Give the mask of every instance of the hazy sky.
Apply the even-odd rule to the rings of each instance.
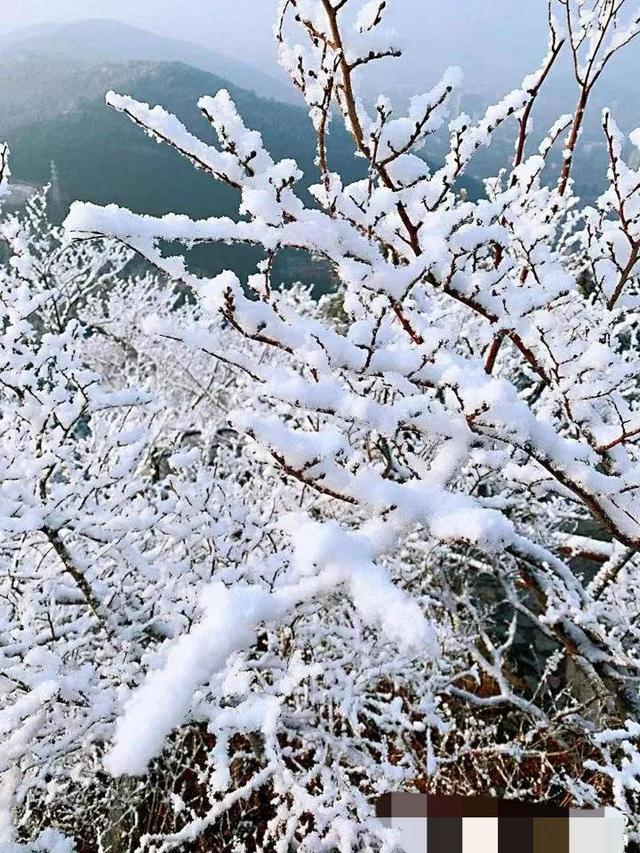
[[[388,22],[408,39],[405,62],[401,73],[414,77],[424,67],[435,68],[454,63],[490,77],[500,75],[504,82],[529,70],[529,65],[544,54],[546,0],[391,0]],[[275,54],[271,32],[276,0],[0,0],[0,32],[36,23],[95,17],[111,17],[166,35],[191,40],[251,62],[264,68],[275,67]]]
[[[460,65],[465,73],[465,88],[491,98],[519,84],[524,75],[536,69],[546,50],[546,22],[547,0],[390,0],[387,21],[401,36],[404,56],[402,61],[379,64],[376,77],[368,77],[371,91],[412,93],[430,87],[449,64]],[[168,36],[190,40],[243,60],[279,76],[272,31],[277,0],[0,0],[0,32],[33,24],[54,21],[69,21],[85,18],[109,17]],[[640,60],[640,43],[638,39],[615,65],[615,79],[610,77],[614,93],[621,92],[636,78]]]

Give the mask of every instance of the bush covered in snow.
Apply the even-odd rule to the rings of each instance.
[[[623,0],[552,0],[549,49],[541,67],[476,123],[448,111],[462,74],[454,68],[399,116],[382,96],[371,110],[358,98],[358,79],[372,62],[397,60],[401,51],[384,26],[385,0],[282,0],[276,33],[282,61],[307,104],[318,139],[315,206],[306,206],[297,190],[304,178],[293,160],[274,162],[258,134],[246,127],[225,90],[199,101],[219,144],[203,143],[167,112],[110,92],[107,103],[212,176],[238,190],[238,219],[143,216],[114,206],[72,205],[64,232],[48,228],[38,199],[23,219],[5,217],[0,232],[11,257],[1,272],[0,653],[0,841],[15,850],[174,850],[392,852],[398,838],[374,818],[374,798],[394,789],[493,794],[582,805],[613,804],[627,814],[630,845],[640,839],[640,370],[640,174],[627,163],[624,138],[607,112],[602,129],[610,153],[609,188],[594,208],[582,208],[572,193],[571,166],[590,94],[607,64],[640,30]],[[232,271],[203,279],[170,246],[214,241],[256,244],[265,254],[254,275],[242,283]],[[527,143],[531,117],[555,63],[564,54],[572,60],[577,90],[576,113],[560,118],[536,152]],[[456,190],[475,151],[509,120],[518,128],[515,155],[475,203]],[[282,290],[271,274],[279,251],[294,248],[331,264],[336,292],[317,303],[303,289]],[[335,121],[344,121],[368,170],[367,179],[345,186],[329,161],[325,141]],[[451,153],[432,171],[419,153],[434,133],[449,129]],[[130,271],[132,252],[159,268],[162,280]],[[549,177],[546,158],[554,145],[564,145],[562,174]],[[640,149],[640,130],[627,143]]]

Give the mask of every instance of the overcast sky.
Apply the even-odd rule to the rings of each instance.
[[[490,97],[519,85],[524,75],[536,69],[546,50],[546,24],[547,0],[390,0],[387,21],[402,37],[403,61],[378,64],[377,77],[368,77],[371,91],[415,92],[432,86],[435,80],[448,65],[460,65],[465,73],[465,89]],[[33,24],[86,18],[109,17],[164,35],[196,42],[220,52],[232,55],[275,75],[279,75],[272,32],[277,0],[0,0],[0,33]],[[614,94],[622,91],[636,78],[640,60],[640,43],[639,39],[614,66],[603,86],[612,85]]]
[[[424,68],[435,69],[450,64],[460,64],[470,72],[491,76],[501,75],[504,82],[522,75],[544,53],[546,0],[391,0],[388,22],[408,39],[402,72],[393,62],[388,73],[401,73],[415,79]],[[75,20],[81,18],[110,17],[166,35],[194,41],[253,63],[267,70],[275,68],[275,53],[271,31],[276,0],[0,0],[0,32],[37,23]]]

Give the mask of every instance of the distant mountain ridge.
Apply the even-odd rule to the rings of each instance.
[[[110,62],[92,64],[86,61],[45,55],[21,49],[9,53],[0,51],[0,130],[5,136],[16,128],[35,121],[44,121],[73,112],[82,104],[95,99],[104,100],[104,93],[112,88],[129,87],[139,78],[157,67],[157,63],[127,62],[120,63]]]
[[[247,125],[262,132],[265,143],[275,158],[295,157],[304,173],[301,192],[312,203],[304,188],[317,181],[314,132],[304,109],[260,97],[210,73],[178,62],[87,63],[18,52],[0,55],[0,76],[12,86],[0,86],[0,139],[10,143],[12,179],[25,184],[40,185],[50,182],[54,163],[57,184],[51,211],[54,219],[61,220],[72,200],[81,199],[103,204],[114,203],[159,216],[172,210],[196,217],[237,214],[238,199],[235,191],[197,170],[170,147],[157,144],[126,118],[105,106],[104,93],[110,87],[152,104],[162,104],[204,139],[214,141],[214,131],[196,107],[199,97],[227,87]],[[192,250],[193,267],[209,275],[231,266],[242,276],[254,271],[260,253],[252,248],[219,245]],[[310,265],[308,259],[288,251],[281,260],[278,276],[285,282],[299,280],[315,284],[321,292],[330,286],[330,275],[326,267]],[[329,144],[333,163],[352,181],[363,175],[363,164],[354,157],[351,139],[337,123]]]
[[[76,21],[68,24],[42,24],[13,31],[0,37],[0,59],[8,54],[24,53],[96,63],[101,61],[122,63],[134,61],[167,62],[178,61],[215,74],[238,86],[254,91],[260,96],[288,103],[301,103],[296,91],[287,83],[234,58],[185,40],[169,38],[111,19],[96,18]]]
[[[159,145],[123,116],[106,107],[104,93],[112,89],[173,112],[196,134],[215,143],[215,134],[196,106],[200,96],[228,89],[247,125],[261,132],[266,145],[276,159],[294,157],[305,175],[299,189],[308,204],[314,203],[306,189],[318,180],[315,132],[304,108],[258,95],[223,77],[183,62],[99,58],[95,60],[34,51],[35,39],[14,38],[9,45],[0,45],[0,140],[10,143],[12,179],[26,185],[42,185],[50,181],[53,171],[56,177],[51,210],[54,219],[61,220],[75,198],[102,204],[115,203],[137,211],[160,215],[174,210],[197,218],[215,215],[237,215],[238,200],[235,191],[198,171],[168,146]],[[252,272],[259,253],[250,247],[217,246],[192,250],[191,259],[199,270],[209,275],[231,266],[242,276]],[[353,142],[341,122],[333,122],[328,141],[331,165],[348,183],[366,176],[364,160],[354,157]],[[324,291],[331,282],[327,267],[311,267],[307,258],[288,251],[282,259],[279,274],[284,281],[300,280],[316,284]],[[471,178],[460,183],[476,198],[483,187]],[[50,42],[50,28],[38,27],[38,38]]]
[[[124,117],[105,106],[104,93],[112,88],[151,104],[160,104],[175,114],[193,131],[214,143],[215,134],[196,106],[200,96],[228,89],[247,125],[260,131],[275,158],[295,157],[305,174],[304,186],[317,182],[314,131],[304,109],[263,98],[216,75],[180,62],[135,62],[90,64],[86,62],[19,52],[10,56],[0,54],[0,73],[6,85],[0,86],[0,139],[8,141],[12,151],[12,173],[17,179],[40,184],[48,179],[51,161],[55,161],[64,196],[133,205],[159,214],[178,207],[194,216],[211,215],[225,196],[225,188],[194,169],[170,147],[158,145]],[[362,174],[363,164],[354,158],[352,141],[342,126],[336,123],[329,137],[336,167],[351,181]],[[206,187],[206,200],[190,186],[173,185],[175,167],[182,167],[184,182],[192,176]],[[161,193],[162,181],[173,186],[172,194]],[[119,174],[127,174],[127,180],[120,184]],[[132,166],[136,159],[137,178]]]

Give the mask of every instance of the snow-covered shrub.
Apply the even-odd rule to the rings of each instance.
[[[251,468],[243,461],[237,436],[228,426],[227,408],[243,397],[242,384],[225,368],[168,340],[160,347],[136,328],[137,318],[154,310],[195,324],[195,311],[177,307],[181,297],[150,275],[121,278],[133,255],[115,243],[72,245],[45,218],[46,196],[33,199],[24,216],[7,217],[0,225],[7,262],[0,272],[1,302],[0,377],[2,459],[0,469],[0,661],[0,720],[1,844],[18,846],[25,837],[35,839],[32,850],[66,850],[67,842],[48,825],[64,826],[68,839],[90,840],[114,851],[135,827],[135,796],[130,824],[119,802],[123,792],[102,781],[101,746],[110,736],[124,688],[139,683],[162,641],[185,632],[196,617],[202,592],[215,575],[232,584],[241,581],[248,556],[270,547],[266,526],[272,513],[269,478],[260,478],[264,491],[247,489]],[[232,357],[234,346],[210,335]],[[100,821],[88,828],[84,821],[93,817]]]
[[[638,389],[640,174],[625,159],[625,141],[608,112],[603,117],[611,186],[592,210],[572,195],[571,167],[589,95],[607,63],[640,29],[620,0],[559,0],[550,7],[550,48],[540,68],[477,122],[448,112],[461,73],[454,68],[399,116],[384,97],[370,111],[358,95],[358,77],[372,62],[400,54],[394,38],[384,32],[384,0],[282,0],[277,31],[281,60],[305,99],[318,137],[316,206],[308,207],[295,189],[304,179],[293,160],[274,162],[257,133],[245,127],[226,91],[199,101],[220,143],[204,144],[165,111],[110,92],[107,102],[239,194],[238,219],[141,216],[120,208],[74,204],[65,228],[91,258],[95,238],[116,238],[161,270],[169,284],[144,276],[86,286],[56,323],[56,285],[39,276],[27,236],[10,224],[14,263],[3,272],[2,409],[4,464],[2,480],[3,709],[0,724],[13,732],[0,749],[4,835],[15,843],[51,830],[107,850],[392,851],[396,838],[374,820],[374,797],[391,789],[472,792],[618,806],[628,816],[630,844],[640,839],[640,585],[640,423]],[[194,274],[170,245],[217,241],[260,245],[265,259],[245,283],[230,270],[210,280]],[[529,121],[547,77],[563,52],[571,57],[578,91],[576,112],[557,121],[538,151],[530,152]],[[272,274],[279,251],[294,248],[325,259],[335,271],[336,293],[317,304],[303,290],[282,291]],[[457,193],[457,182],[499,125],[516,121],[516,154],[477,202]],[[333,120],[343,120],[369,169],[367,179],[345,186],[330,164],[325,140]],[[432,134],[448,129],[452,146],[444,163],[432,169],[419,154]],[[544,172],[550,149],[564,139],[563,167],[555,183]]]

